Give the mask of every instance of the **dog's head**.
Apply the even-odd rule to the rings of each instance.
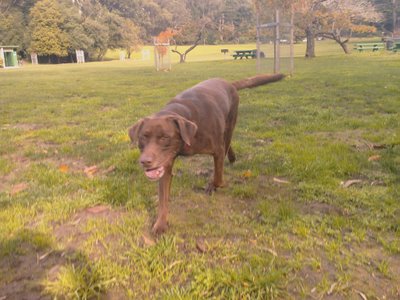
[[[146,176],[151,180],[159,180],[164,174],[166,167],[171,165],[184,144],[190,146],[197,131],[197,125],[178,115],[171,116],[149,117],[140,120],[129,129],[129,135],[132,143],[138,142],[138,146],[141,153],[139,161],[145,171]]]

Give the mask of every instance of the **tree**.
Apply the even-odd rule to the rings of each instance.
[[[49,57],[49,62],[51,62],[51,56],[55,56],[59,58],[68,54],[67,47],[68,49],[68,40],[66,34],[61,29],[61,27],[63,20],[59,5],[56,1],[50,0],[41,0],[35,4],[31,11],[30,15],[31,19],[30,24],[31,34],[32,38],[30,46],[30,51],[35,52],[40,55]]]
[[[199,45],[202,40],[207,24],[205,20],[199,20],[196,22],[191,22],[182,27],[179,31],[177,31],[174,39],[175,43],[175,47],[172,51],[180,56],[180,63],[184,63],[188,54]],[[179,41],[182,44],[186,44],[191,43],[190,47],[183,51],[178,50],[178,45]]]
[[[122,23],[122,47],[126,50],[128,58],[132,57],[131,56],[132,51],[138,50],[139,49],[141,44],[141,40],[139,36],[139,28],[133,22],[128,19],[124,19]]]
[[[67,37],[68,43],[68,48],[67,50],[70,56],[72,62],[76,50],[82,50],[88,53],[94,41],[89,35],[83,24],[83,21],[78,8],[68,1],[62,4],[62,11],[64,16],[63,23],[61,26]]]
[[[24,46],[25,42],[24,35],[25,27],[23,14],[17,10],[9,10],[6,14],[0,17],[0,45],[13,45]]]
[[[321,36],[335,40],[341,46],[345,53],[349,53],[347,48],[347,44],[353,32],[372,32],[376,29],[368,23],[379,21],[380,16],[377,12],[375,7],[371,1],[367,0],[295,0],[296,13],[297,11],[296,25],[304,31],[307,38],[307,44],[305,56],[310,58],[315,57],[315,36]]]
[[[350,53],[347,45],[353,33],[353,32],[364,33],[372,33],[376,31],[376,27],[368,24],[372,22],[377,22],[381,19],[381,15],[376,10],[374,6],[369,0],[330,0],[325,2],[325,3],[318,15],[319,23],[320,27],[318,35],[336,41],[342,48],[346,54]]]

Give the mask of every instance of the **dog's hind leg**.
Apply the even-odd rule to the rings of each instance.
[[[228,150],[227,157],[228,155],[228,159],[230,163],[234,163],[236,160],[236,156],[234,151],[233,150],[232,146],[230,146]]]

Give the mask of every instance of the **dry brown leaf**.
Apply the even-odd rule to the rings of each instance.
[[[271,254],[276,257],[278,256],[276,251],[272,249],[266,247],[264,248],[263,249]]]
[[[144,244],[144,245],[149,246],[154,246],[156,244],[154,240],[146,235],[147,234],[143,234],[142,237]]]
[[[29,186],[28,183],[22,182],[24,183],[20,183],[13,186],[10,192],[10,196],[11,194],[12,196],[17,194],[27,189],[28,189]]]
[[[95,175],[98,171],[98,167],[95,165],[93,166],[87,167],[84,169],[84,173],[85,173],[87,177],[92,178],[94,177],[94,173]]]
[[[333,293],[335,288],[337,284],[337,282],[336,282],[334,283],[333,283],[327,293],[328,297],[329,296]]]
[[[67,173],[69,170],[69,166],[65,164],[61,164],[59,167],[60,172],[65,173]]]
[[[355,184],[363,182],[361,181],[363,180],[355,179],[353,180],[348,180],[344,182],[341,182],[341,185],[346,188],[350,187],[350,186]]]
[[[97,206],[92,207],[88,208],[87,207],[87,212],[95,214],[101,213],[109,210],[109,207],[105,205],[99,205]]]
[[[110,166],[110,167],[106,169],[103,173],[106,175],[115,171],[116,169],[116,167],[114,166]]]
[[[374,156],[370,156],[368,159],[368,161],[377,161],[381,159],[381,156],[379,155],[372,155]]]
[[[201,253],[205,253],[206,251],[206,247],[205,243],[203,239],[198,239],[196,242],[196,246],[197,250]]]
[[[257,240],[253,239],[250,239],[250,243],[254,246],[258,245],[257,244]]]
[[[274,182],[282,184],[290,184],[290,182],[286,180],[282,179],[281,179],[274,177],[273,180]]]
[[[251,170],[246,170],[248,171],[243,172],[242,177],[247,178],[251,177],[252,175],[252,174]]]
[[[368,300],[368,299],[365,294],[360,291],[356,290],[355,290],[363,300]]]

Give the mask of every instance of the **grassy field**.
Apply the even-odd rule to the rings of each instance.
[[[187,62],[195,62],[215,60],[232,60],[233,51],[238,50],[249,50],[256,49],[256,43],[250,43],[248,44],[209,45],[199,45],[187,55]],[[343,50],[338,45],[338,44],[330,40],[324,40],[322,41],[316,41],[316,54],[319,56],[326,56],[339,55],[343,54]],[[131,58],[138,65],[142,66],[153,65],[154,46],[146,45],[136,52],[132,53]],[[300,42],[294,45],[294,56],[299,58],[304,57],[306,44],[305,42]],[[262,44],[261,49],[268,58],[272,58],[274,53],[273,44]],[[117,50],[111,50],[107,52],[105,59],[110,60],[118,60],[121,51]],[[364,38],[362,39],[353,39],[351,43],[349,43],[350,50],[356,42],[362,42],[381,41],[376,38]],[[289,45],[283,43],[281,46],[281,57],[289,57]],[[179,55],[172,53],[170,57],[172,62],[177,64],[179,61]],[[150,55],[149,59],[143,59],[141,50],[148,51]],[[228,49],[229,53],[225,56],[221,53],[221,49]],[[189,47],[182,46],[178,46],[178,51],[184,51]],[[175,46],[171,46],[172,50]]]
[[[151,236],[150,229],[156,215],[157,199],[156,183],[148,182],[138,164],[139,150],[130,147],[126,129],[140,118],[158,110],[174,95],[202,80],[217,76],[233,80],[255,75],[255,61],[218,60],[174,65],[172,72],[159,72],[135,61],[94,63],[79,65],[29,66],[0,72],[0,299],[189,299],[399,299],[400,292],[400,55],[384,52],[343,55],[329,45],[317,52],[322,55],[312,60],[296,57],[296,75],[265,87],[242,91],[238,122],[233,140],[238,162],[225,168],[226,187],[209,197],[203,191],[212,168],[212,157],[202,156],[176,159],[168,233],[160,237]]]

